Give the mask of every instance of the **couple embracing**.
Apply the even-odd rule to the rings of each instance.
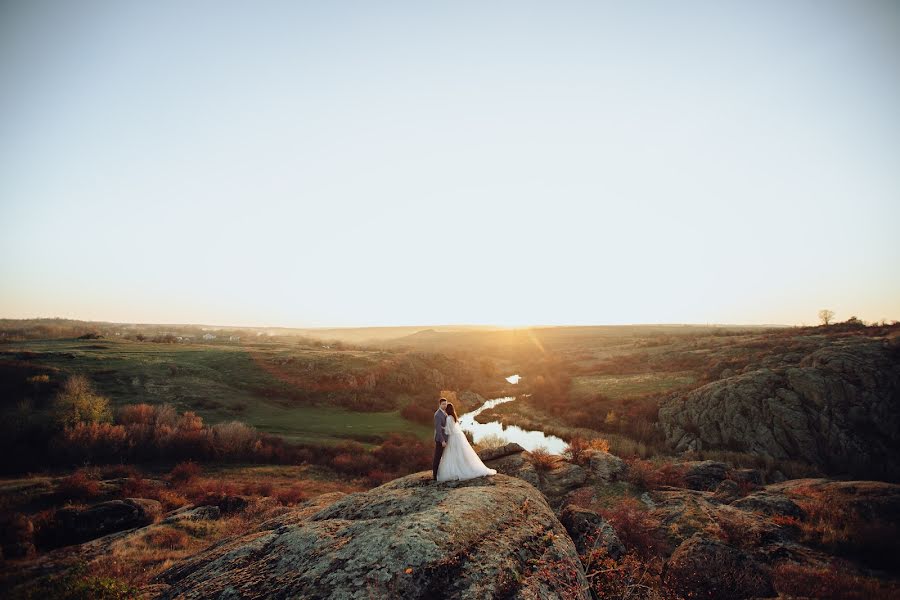
[[[445,481],[469,479],[487,475],[495,475],[497,471],[486,466],[471,446],[463,431],[458,424],[459,419],[453,405],[444,398],[440,398],[439,407],[434,415],[435,435],[435,449],[433,463],[433,478],[437,481]]]

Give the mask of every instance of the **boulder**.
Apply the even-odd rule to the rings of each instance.
[[[591,475],[604,482],[608,482],[615,481],[626,470],[627,466],[625,462],[619,457],[604,451],[594,450],[590,450],[586,452],[587,460],[587,466]]]
[[[485,460],[485,464],[491,468],[495,469],[500,473],[519,478],[536,487],[540,486],[540,479],[536,468],[530,458],[530,453],[524,452],[516,452]]]
[[[711,490],[716,488],[716,486],[726,478],[729,467],[726,463],[709,460],[703,461],[691,461],[682,464],[686,469],[683,478],[688,488],[698,490]]]
[[[756,562],[746,553],[717,540],[709,538],[697,533],[682,543],[673,553],[665,567],[663,579],[665,586],[684,597],[695,597],[725,599],[736,599],[770,597],[775,595],[770,572],[766,567]]]
[[[550,469],[540,473],[540,484],[539,488],[546,496],[551,505],[555,505],[559,499],[571,491],[583,485],[587,479],[587,472],[585,468],[561,459]]]
[[[343,599],[366,598],[589,598],[588,585],[574,544],[540,492],[523,480],[501,474],[454,482],[432,482],[430,472],[422,472],[399,478],[368,491],[349,494],[297,521],[223,540],[177,564],[155,577],[151,584],[168,584],[160,598],[236,598],[305,597]],[[550,578],[542,575],[548,569],[558,576]]]
[[[618,559],[625,553],[625,548],[611,525],[595,512],[569,503],[560,513],[560,520],[572,539],[580,556],[587,557],[593,548],[605,548],[608,556]]]
[[[111,533],[148,525],[162,513],[161,504],[156,500],[137,498],[128,498],[123,500],[113,500],[100,503],[85,509],[65,508],[57,510],[54,517],[55,525],[55,540],[61,544],[74,544],[101,537]]]
[[[514,454],[524,452],[524,448],[517,443],[509,443],[502,446],[491,448],[482,449],[478,454],[482,461],[488,461],[493,460]]]

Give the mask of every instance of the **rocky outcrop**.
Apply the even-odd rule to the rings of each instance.
[[[676,548],[667,564],[664,579],[665,585],[684,597],[735,599],[766,597],[774,596],[775,592],[769,570],[755,561],[747,553],[714,539],[696,534]]]
[[[567,505],[560,514],[560,520],[572,539],[580,556],[587,557],[593,549],[604,548],[607,556],[618,559],[625,553],[625,548],[611,525],[607,522],[596,512],[573,505]]]
[[[162,511],[161,504],[155,500],[136,498],[129,498],[122,500],[113,500],[100,503],[85,509],[65,508],[57,510],[54,517],[53,537],[56,544],[74,544],[101,537],[108,534],[147,525],[155,521]]]
[[[738,499],[730,503],[734,507],[743,510],[752,511],[770,515],[788,516],[797,518],[801,518],[805,516],[801,508],[794,502],[782,494],[775,493],[768,491],[760,491]]]
[[[482,450],[479,455],[486,465],[502,473],[525,480],[537,488],[543,493],[551,507],[558,511],[565,506],[568,494],[586,485],[599,485],[617,480],[626,470],[626,464],[621,458],[604,451],[590,450],[585,453],[583,464],[576,464],[559,456],[551,456],[548,463],[537,465],[529,452],[514,443],[499,448]]]
[[[778,459],[801,460],[817,466],[827,473],[846,473],[872,479],[900,480],[900,354],[877,338],[839,338],[830,345],[812,352],[794,365],[761,368],[713,382],[664,403],[659,410],[659,423],[671,447],[676,450],[727,449],[755,453]]]
[[[722,462],[708,460],[704,461],[692,461],[681,464],[685,469],[683,478],[688,488],[698,490],[708,490],[715,489],[718,484],[726,479],[728,471],[728,465]]]
[[[285,513],[268,522],[267,528],[220,542],[160,574],[155,582],[170,586],[160,591],[161,598],[258,598],[281,597],[351,598],[390,597],[395,598],[588,598],[587,585],[575,546],[541,494],[534,487],[517,478],[501,474],[454,482],[433,482],[429,472],[405,476],[368,491],[346,495],[324,506],[300,506],[296,510],[304,515],[295,519]],[[543,577],[542,564],[561,577]]]

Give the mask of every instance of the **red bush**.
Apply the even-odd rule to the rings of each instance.
[[[202,470],[200,466],[192,461],[186,461],[178,464],[173,468],[169,475],[169,480],[174,484],[178,484],[190,482],[200,476],[202,472]]]
[[[659,532],[661,525],[660,521],[651,515],[644,505],[634,497],[628,496],[623,496],[617,505],[611,508],[601,508],[597,512],[611,523],[619,538],[628,550],[632,551],[645,558],[662,555],[667,549],[665,540]]]
[[[99,483],[93,476],[89,474],[82,468],[70,475],[63,478],[58,482],[56,490],[57,494],[63,499],[81,501],[88,500],[100,495]]]

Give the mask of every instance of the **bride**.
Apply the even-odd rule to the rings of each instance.
[[[464,480],[487,475],[495,475],[497,471],[486,466],[471,446],[463,431],[458,424],[458,417],[452,403],[446,406],[447,418],[444,430],[448,437],[447,445],[442,454],[437,473],[436,481]]]

